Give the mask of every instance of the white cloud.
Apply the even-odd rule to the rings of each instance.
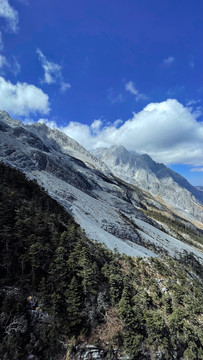
[[[203,113],[203,107],[202,106],[199,106],[195,107],[192,111],[193,116],[197,119],[201,117],[202,117]]]
[[[85,124],[82,124],[78,122],[71,122],[73,121],[69,122],[68,126],[60,127],[59,126],[59,130],[63,132],[67,135],[71,137],[77,141],[88,149],[91,149],[95,147],[94,145],[98,143],[98,137],[100,137],[100,132],[96,137],[95,135],[91,130],[91,125],[89,126]]]
[[[71,88],[71,84],[66,82],[61,81],[61,82],[60,86],[61,85],[60,89],[61,93],[65,93],[67,89]]]
[[[191,99],[187,101],[186,106],[196,105],[196,104],[200,102],[200,100],[197,100]]]
[[[125,89],[134,95],[138,95],[138,91],[135,87],[134,83],[131,81],[129,81],[129,82],[125,84]]]
[[[203,167],[198,167],[200,168],[193,168],[189,171],[194,172],[203,172]]]
[[[27,116],[32,113],[37,113],[37,112],[46,114],[50,112],[50,107],[48,95],[44,93],[41,89],[35,86],[30,84],[17,82],[16,84],[12,84],[10,81],[6,81],[3,77],[0,77],[0,108],[9,112],[13,115],[20,116]]]
[[[141,111],[118,127],[119,123],[110,124],[106,126],[99,120],[94,121],[90,126],[76,122],[71,122],[66,126],[58,128],[88,149],[104,146],[108,147],[115,144],[125,146],[128,150],[132,150],[141,153],[148,153],[156,161],[167,163],[180,163],[191,164],[194,166],[199,166],[203,165],[203,123],[197,122],[192,113],[175,99],[169,99],[160,103],[150,103]],[[97,132],[93,131],[96,126]]]
[[[44,72],[44,78],[42,81],[42,83],[51,84],[55,83],[59,83],[60,85],[60,90],[62,93],[66,93],[64,92],[71,87],[71,85],[63,80],[62,71],[61,73],[62,68],[61,65],[58,64],[48,60],[47,59],[40,49],[37,49],[37,53],[41,62]]]
[[[128,90],[131,94],[135,95],[135,97],[136,101],[143,100],[147,99],[146,95],[143,94],[139,92],[137,88],[136,88],[134,83],[133,81],[129,81],[129,82],[125,84],[125,88],[127,92]]]
[[[40,49],[37,49],[37,53],[42,64],[42,66],[44,70],[44,78],[42,82],[49,84],[55,83],[59,77],[61,80],[61,67],[60,65],[53,62],[47,60],[47,59],[44,55]]]
[[[102,126],[102,120],[100,119],[96,119],[98,120],[94,120],[92,124],[90,126],[91,131],[92,129],[93,134],[98,134],[98,133]]]
[[[123,123],[123,120],[119,119],[117,119],[114,123],[114,125],[116,128]]]
[[[176,60],[175,59],[173,56],[169,56],[169,57],[163,60],[163,65],[169,66],[173,64],[172,63]]]
[[[186,106],[191,113],[192,113],[195,118],[196,119],[197,119],[203,115],[203,107],[199,104],[201,104],[201,100],[196,100],[193,99],[189,100],[186,104]]]
[[[18,12],[13,8],[9,5],[8,0],[0,0],[0,17],[4,18],[6,20],[7,26],[5,29],[7,31],[14,32],[15,34],[18,30]]]

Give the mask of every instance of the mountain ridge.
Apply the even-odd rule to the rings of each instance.
[[[191,210],[190,214],[198,217],[200,221],[203,221],[203,214],[199,217],[199,213],[198,205],[202,206],[203,202],[203,193],[191,185],[184,177],[165,166],[163,163],[157,163],[147,154],[139,154],[128,152],[127,149],[122,146],[113,146],[109,148],[99,148],[92,151],[92,153],[104,162],[111,170],[115,175],[128,182],[136,185],[150,192],[154,195],[162,196],[163,200],[167,201],[176,209],[182,210],[181,213],[187,216],[187,211],[183,210],[185,209],[189,210],[191,205]],[[196,207],[194,211],[194,203],[196,203]]]
[[[87,153],[83,154],[83,148],[71,139],[76,144],[77,150],[75,156],[81,151],[77,158],[69,154],[67,147],[64,153],[59,144],[67,139],[67,145],[70,145],[70,139],[65,135],[48,128],[44,125],[24,125],[8,118],[6,114],[1,112],[0,145],[0,160],[10,166],[15,167],[26,174],[28,178],[36,180],[56,200],[69,212],[85,231],[88,237],[103,243],[112,250],[116,247],[119,252],[134,256],[156,256],[160,253],[168,253],[172,256],[186,252],[195,254],[198,258],[203,259],[203,255],[199,243],[191,243],[190,238],[193,234],[188,237],[187,233],[191,227],[197,228],[192,223],[182,220],[186,226],[185,235],[182,237],[182,229],[180,225],[180,234],[163,222],[158,222],[145,213],[145,209],[156,209],[170,214],[175,220],[178,216],[170,210],[166,203],[160,201],[148,193],[133,185],[128,184],[113,175],[100,163]]]

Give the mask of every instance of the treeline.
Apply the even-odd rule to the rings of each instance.
[[[172,259],[135,259],[110,252],[100,244],[90,241],[80,228],[58,203],[52,199],[34,181],[30,181],[20,172],[0,164],[0,244],[1,248],[0,261],[0,359],[5,360],[22,360],[33,359],[54,360],[61,359],[66,355],[74,360],[78,344],[85,341],[101,347],[105,350],[105,359],[121,358],[126,354],[132,359],[179,359],[203,359],[203,337],[202,324],[203,318],[202,285],[191,271]],[[118,323],[117,327],[110,326],[111,322]],[[105,337],[101,334],[101,330],[107,333]]]

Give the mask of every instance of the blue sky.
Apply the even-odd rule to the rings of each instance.
[[[203,49],[202,45],[203,33],[203,0],[161,0],[73,0],[0,0],[0,108],[8,111],[13,118],[29,123],[40,121],[57,128],[74,138],[89,149],[99,146],[109,146],[113,144],[121,144],[130,149],[141,153],[146,152],[155,160],[166,164],[184,176],[194,185],[203,185]]]

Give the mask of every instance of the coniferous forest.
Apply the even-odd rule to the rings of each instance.
[[[116,250],[112,253],[101,244],[89,240],[70,215],[34,181],[27,180],[24,174],[0,163],[0,244],[1,248],[0,271],[0,360],[49,360],[76,359],[87,344],[99,348],[104,359],[175,359],[194,360],[203,359],[203,334],[202,267],[192,255],[187,253],[180,259],[175,260],[168,257],[156,258],[133,258],[119,254]]]

